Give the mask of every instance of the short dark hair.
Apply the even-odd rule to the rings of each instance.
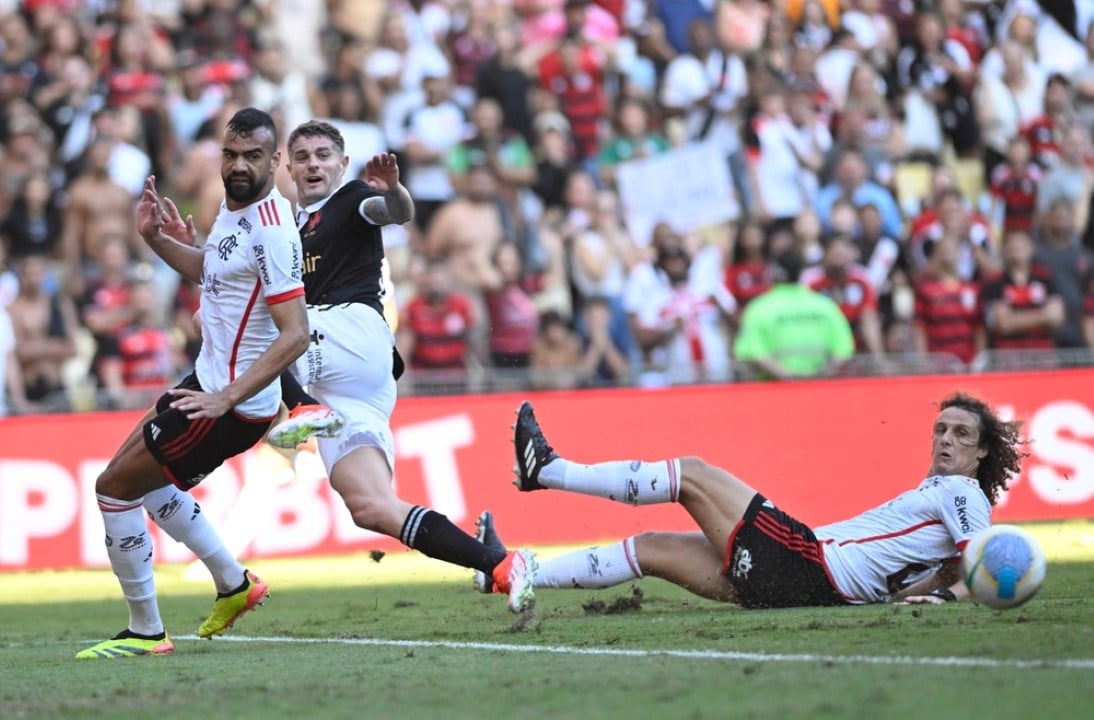
[[[804,268],[804,262],[802,257],[796,250],[790,249],[779,254],[774,260],[775,276],[777,282],[786,283],[797,283]]]
[[[276,149],[278,142],[278,135],[276,125],[271,115],[264,111],[253,107],[247,107],[236,112],[227,123],[226,134],[247,138],[251,137],[258,129],[265,128],[269,130],[272,140],[272,147]]]
[[[290,150],[295,142],[302,137],[325,137],[330,139],[336,146],[341,154],[345,151],[344,139],[338,128],[327,122],[319,120],[309,120],[295,128],[289,135],[287,146]]]
[[[991,505],[995,505],[1002,491],[1006,490],[1009,479],[1021,471],[1021,460],[1029,455],[1018,448],[1026,442],[1020,435],[1021,423],[1017,421],[1003,421],[985,402],[960,391],[944,399],[939,405],[940,411],[952,407],[963,410],[977,417],[980,432],[979,447],[988,449],[987,455],[980,460],[976,474],[976,479]]]

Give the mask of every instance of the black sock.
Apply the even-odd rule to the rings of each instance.
[[[281,374],[280,379],[282,398],[286,406],[291,410],[299,405],[310,405],[321,404],[318,400],[311,396],[305,391],[292,373],[288,369]]]
[[[166,635],[165,631],[155,635],[147,635],[135,633],[127,628],[115,635],[112,639],[123,639],[130,638],[148,640],[162,640],[166,639]]]
[[[406,545],[430,557],[464,567],[476,569],[491,575],[494,568],[505,558],[506,552],[500,549],[490,549],[451,523],[446,516],[419,506],[414,506],[408,514],[400,534],[401,541]]]

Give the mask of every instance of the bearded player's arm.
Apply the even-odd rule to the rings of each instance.
[[[195,234],[192,217],[183,219],[178,209],[170,199],[164,197],[162,204],[156,190],[154,176],[150,176],[146,181],[136,209],[136,227],[143,240],[160,258],[182,276],[196,283],[200,282],[203,265],[204,251],[193,244]]]

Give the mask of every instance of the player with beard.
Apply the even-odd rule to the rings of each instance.
[[[204,636],[220,631],[267,596],[267,586],[240,566],[225,548],[190,495],[175,489],[190,490],[228,458],[251,448],[268,430],[282,401],[278,377],[307,348],[309,332],[301,272],[301,246],[291,219],[291,205],[274,187],[274,173],[280,162],[275,124],[267,113],[248,107],[233,115],[224,132],[221,168],[226,197],[204,248],[178,241],[177,237],[192,236],[192,224],[184,222],[172,202],[158,197],[153,176],[147,179],[136,213],[138,231],[149,247],[184,277],[200,284],[203,343],[192,374],[160,398],[122,445],[96,482],[96,493],[105,528],[107,555],[129,607],[129,623],[124,631],[77,654],[77,658],[111,658],[172,653],[174,649],[158,610],[152,564],[153,549],[143,511],[146,507],[163,530],[195,552],[211,570],[219,594],[212,614],[198,632]]]
[[[395,349],[394,337],[383,316],[381,266],[384,255],[380,226],[410,221],[414,202],[401,182],[394,154],[373,155],[364,168],[365,180],[342,181],[348,162],[341,133],[329,123],[311,120],[294,129],[288,139],[289,171],[297,188],[300,207],[298,221],[304,253],[303,274],[311,333],[308,349],[298,360],[293,372],[315,396],[307,395],[290,373],[282,377],[283,397],[287,406],[324,404],[346,420],[338,437],[318,437],[318,449],[331,482],[359,527],[393,537],[426,555],[487,574],[498,591],[509,594],[509,608],[518,613],[532,599],[535,562],[532,552],[489,548],[454,525],[445,515],[401,500],[392,488],[394,456],[390,419],[396,399],[396,378],[402,371],[402,361]],[[269,441],[278,447],[293,448],[316,430],[308,414],[292,417],[269,431]]]

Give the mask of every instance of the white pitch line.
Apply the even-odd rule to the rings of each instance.
[[[434,648],[510,652],[627,657],[675,657],[688,659],[738,661],[765,663],[821,663],[847,665],[907,665],[953,667],[1013,668],[1038,668],[1094,670],[1094,659],[1025,660],[976,657],[934,657],[801,654],[669,649],[651,650],[547,645],[529,645],[473,642],[380,639],[376,638],[305,638],[224,636],[216,638],[217,642],[311,644],[335,644],[392,647]],[[198,636],[176,636],[176,640],[198,640]]]

